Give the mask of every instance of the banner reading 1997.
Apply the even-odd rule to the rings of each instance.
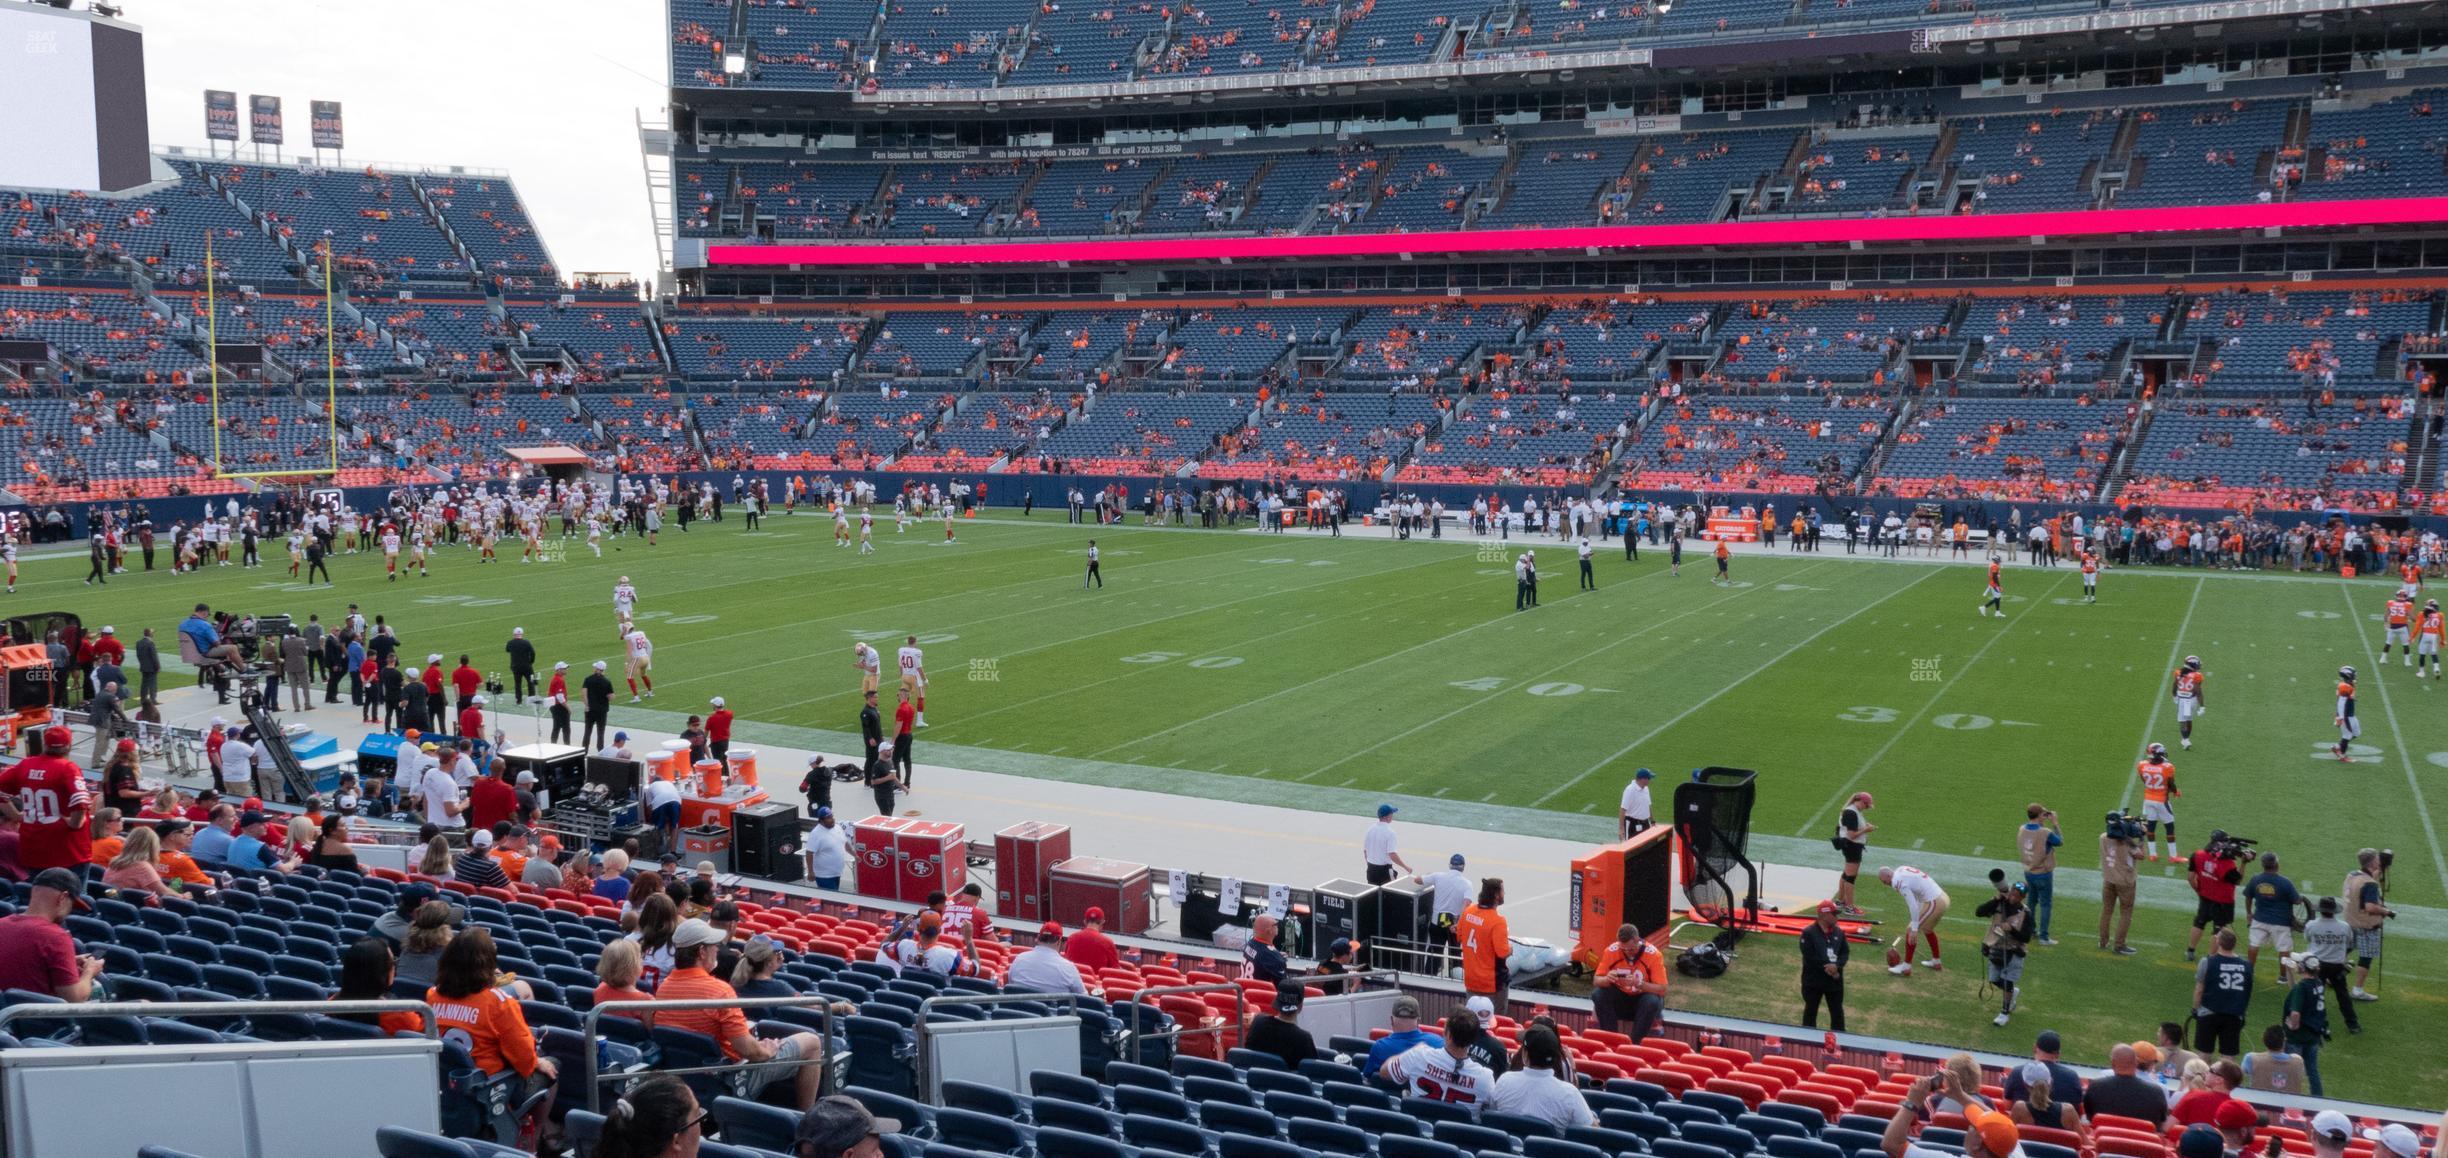
[[[250,140],[256,144],[282,145],[284,141],[281,98],[277,96],[250,95]]]
[[[237,93],[226,90],[204,90],[207,138],[211,140],[235,142],[239,140]]]

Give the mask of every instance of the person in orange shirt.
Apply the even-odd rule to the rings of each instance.
[[[2416,625],[2416,678],[2423,678],[2423,672],[2427,667],[2434,679],[2448,678],[2443,676],[2440,655],[2444,632],[2448,632],[2448,622],[2444,622],[2438,600],[2427,600]]]
[[[193,841],[193,823],[181,818],[161,822],[155,829],[162,845],[159,859],[161,875],[168,882],[179,882],[173,886],[189,889],[211,889],[218,885],[217,879],[202,869],[187,851]]]
[[[2003,619],[2002,600],[2002,562],[1998,556],[1991,555],[1988,565],[1984,602],[1978,609],[1983,618],[1993,615]]]
[[[2151,852],[2157,841],[2159,828],[2163,823],[2167,829],[2167,860],[2176,861],[2177,843],[2171,797],[2182,795],[2175,782],[2175,769],[2167,760],[2163,744],[2151,743],[2146,750],[2145,758],[2136,765],[2136,777],[2143,784],[2145,800],[2143,816],[2145,833],[2143,862],[2160,859]]]
[[[437,963],[435,984],[425,994],[443,1041],[465,1047],[476,1068],[489,1075],[516,1071],[527,1086],[515,1102],[552,1087],[558,1069],[553,1060],[539,1055],[534,1034],[526,1022],[517,997],[504,987],[491,934],[481,927],[471,927],[458,933],[444,948]],[[548,1121],[549,1100],[539,1114],[539,1121]]]
[[[1663,1016],[1663,1000],[1669,981],[1665,960],[1657,948],[1646,941],[1634,924],[1621,925],[1616,940],[1601,953],[1594,972],[1593,1007],[1599,1028],[1614,1033],[1626,1018],[1631,1022],[1629,1035],[1636,1044],[1656,1029]]]
[[[1504,1005],[1509,984],[1509,961],[1511,950],[1508,923],[1498,911],[1504,900],[1504,886],[1500,878],[1482,879],[1476,903],[1464,909],[1454,928],[1454,937],[1460,947],[1466,994],[1489,997],[1501,1009]]]
[[[2100,561],[2097,552],[2086,550],[2081,557],[2081,571],[2084,603],[2096,603],[2096,587]]]
[[[2386,633],[2380,655],[2384,664],[2388,646],[2399,646],[2406,666],[2413,666],[2413,650],[2411,636],[2411,623],[2414,609],[2413,598],[2416,589],[2410,582],[2390,596],[2385,606]]]
[[[751,1076],[748,1096],[754,1098],[763,1085],[787,1080],[795,1083],[793,1107],[803,1112],[815,1101],[822,1077],[825,1054],[821,1040],[815,1033],[796,1033],[776,1041],[755,1037],[741,1008],[731,1007],[656,1010],[655,1025],[705,1034],[719,1043],[727,1059],[753,1063],[791,1063],[808,1058],[814,1065],[773,1064]],[[702,919],[683,920],[672,936],[674,966],[655,991],[656,1001],[739,1000],[735,988],[710,974],[725,935]]]
[[[1714,553],[1717,573],[1712,584],[1730,582],[1729,571],[1729,562],[1730,554],[1726,541],[1721,539],[1716,542]]]

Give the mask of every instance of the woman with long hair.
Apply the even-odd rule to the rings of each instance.
[[[608,1105],[602,1132],[592,1152],[598,1158],[693,1158],[700,1153],[703,1124],[710,1115],[702,1109],[685,1082],[676,1076],[660,1075],[646,1079]]]
[[[327,870],[360,871],[360,865],[345,829],[345,817],[335,813],[324,817],[319,830],[305,847],[308,863]]]
[[[642,967],[637,987],[649,993],[656,992],[663,978],[674,968],[672,937],[680,922],[677,906],[668,897],[658,892],[648,896],[638,910],[638,929],[626,938],[638,945]]]
[[[541,1056],[518,1000],[501,982],[496,951],[490,933],[479,925],[461,932],[443,949],[435,981],[426,994],[443,1040],[464,1046],[476,1068],[491,1076],[514,1071],[526,1081],[520,1100],[551,1088],[558,1071],[553,1059]],[[540,1130],[550,1133],[549,1096],[536,1111]],[[507,1145],[517,1139],[498,1139]]]
[[[151,826],[139,826],[126,835],[117,855],[110,860],[102,878],[102,884],[119,890],[123,899],[156,898],[173,895],[173,891],[162,876],[159,868],[160,850],[159,837]]]
[[[454,937],[450,905],[435,899],[422,904],[412,916],[410,929],[402,945],[402,950],[396,965],[398,976],[412,981],[430,985],[437,977],[441,954]]]
[[[2009,1115],[2017,1124],[2034,1125],[2061,1129],[2081,1135],[2084,1131],[2084,1122],[2077,1106],[2071,1102],[2056,1102],[2053,1097],[2053,1076],[2045,1063],[2035,1061],[2024,1064],[2021,1071],[2027,1090],[2024,1099],[2012,1103],[2008,1108]]]
[[[343,1001],[389,999],[396,975],[394,958],[388,941],[378,937],[365,937],[353,942],[342,954],[339,988],[332,1000]],[[387,1036],[402,1033],[421,1034],[425,1025],[420,1015],[408,1010],[376,1014],[356,1013],[335,1015],[336,1019],[378,1026]]]
[[[781,997],[796,996],[800,991],[775,977],[781,962],[779,944],[761,934],[740,943],[739,957],[731,976],[732,987],[742,997]]]
[[[445,837],[437,835],[428,842],[417,869],[419,874],[439,879],[450,879],[453,871],[453,855]]]

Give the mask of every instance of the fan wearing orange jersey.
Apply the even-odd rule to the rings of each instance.
[[[2087,550],[2081,554],[2081,573],[2084,603],[2096,603],[2096,594],[2097,574],[2100,568],[2099,556],[2094,552]]]
[[[1993,614],[2003,619],[2002,600],[2002,562],[1999,556],[1993,554],[1989,559],[1984,602],[1978,609],[1983,618]]]
[[[2182,747],[2189,750],[2194,720],[2206,710],[2203,698],[2203,689],[2206,677],[2201,668],[2201,662],[2197,656],[2186,656],[2182,668],[2173,676],[2172,687],[2180,730],[2180,740]]]
[[[2415,634],[2416,668],[2417,679],[2422,678],[2426,668],[2434,679],[2443,678],[2440,656],[2443,633],[2448,631],[2448,622],[2444,622],[2438,600],[2427,600],[2417,621]]]
[[[1502,1009],[1509,989],[1509,959],[1512,951],[1507,920],[1498,911],[1504,900],[1504,884],[1499,878],[1483,878],[1476,903],[1465,908],[1457,920],[1452,934],[1460,948],[1465,990],[1470,995],[1488,997]]]
[[[2386,636],[2381,651],[2381,660],[2384,665],[2388,647],[2399,646],[2406,666],[2413,666],[2411,629],[2414,607],[2412,600],[2414,589],[2410,583],[2391,596],[2385,607]]]
[[[2143,861],[2155,861],[2161,858],[2156,852],[2159,828],[2163,823],[2167,828],[2166,860],[2177,860],[2176,823],[2170,798],[2182,795],[2175,785],[2175,769],[2168,763],[2163,745],[2154,742],[2148,746],[2144,759],[2136,764],[2136,774],[2144,789],[2143,821],[2146,829]]]

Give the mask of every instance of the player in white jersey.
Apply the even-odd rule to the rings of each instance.
[[[18,550],[14,541],[0,541],[0,562],[5,562],[7,586],[7,593],[14,593],[18,578]]]
[[[860,515],[858,531],[858,553],[862,555],[874,553],[872,538],[874,519],[871,509],[863,508]]]
[[[531,515],[521,521],[521,531],[523,542],[521,563],[542,561],[541,541],[541,530],[536,518]]]
[[[592,513],[587,516],[586,523],[587,528],[586,541],[594,557],[600,559],[601,555],[604,524],[601,515]]]
[[[854,644],[854,666],[861,674],[861,690],[863,694],[873,694],[878,690],[880,675],[880,654],[865,641]]]
[[[928,726],[924,716],[927,679],[923,664],[923,653],[917,645],[917,636],[912,635],[905,637],[905,645],[898,650],[898,659],[901,689],[909,694],[916,710],[914,725],[921,729]]]
[[[395,528],[385,527],[380,540],[381,549],[385,559],[387,580],[395,582],[397,577],[398,559],[402,544],[401,536]]]
[[[910,520],[910,506],[908,493],[905,491],[895,496],[894,507],[894,512],[896,520],[896,533],[906,533]]]
[[[947,500],[940,504],[940,510],[947,544],[955,541],[955,507]]]
[[[650,674],[652,651],[652,643],[643,631],[632,627],[627,634],[627,665],[626,676],[632,695],[631,703],[640,702],[639,685],[642,680],[644,686],[644,697],[651,698],[654,693]]]
[[[420,578],[427,577],[428,538],[426,532],[420,529],[411,533],[408,546],[409,562],[417,570]]]
[[[299,575],[304,561],[303,532],[294,531],[286,538],[286,546],[290,562],[289,572],[294,579]]]
[[[849,547],[851,543],[847,507],[837,502],[833,507],[834,523],[834,543],[836,547]]]
[[[1877,874],[1881,882],[1894,888],[1903,898],[1907,906],[1908,922],[1899,947],[1890,949],[1889,973],[1900,976],[1909,975],[1912,969],[1911,957],[1916,938],[1926,939],[1930,956],[1920,962],[1922,966],[1934,970],[1942,969],[1941,951],[1934,931],[1950,905],[1950,898],[1924,871],[1908,866],[1881,867]]]
[[[611,594],[616,613],[616,619],[621,623],[625,624],[631,621],[637,596],[628,576],[622,575]]]

